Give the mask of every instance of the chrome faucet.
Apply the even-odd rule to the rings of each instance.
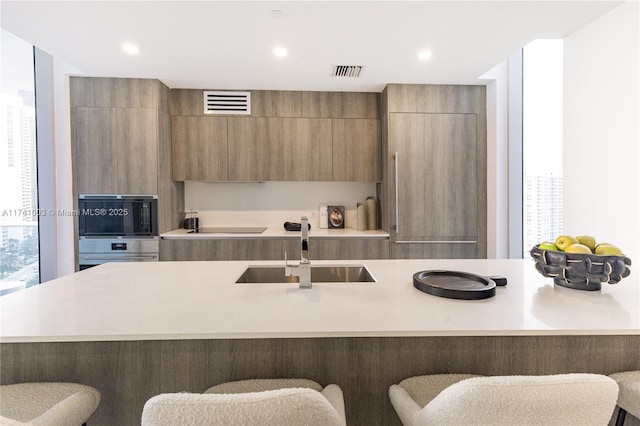
[[[308,220],[306,216],[301,216],[301,259],[299,265],[289,266],[287,262],[287,257],[285,252],[285,276],[299,276],[299,288],[312,288],[311,277],[311,264],[309,260],[308,250],[309,246],[309,237]],[[295,269],[296,273],[293,273]]]

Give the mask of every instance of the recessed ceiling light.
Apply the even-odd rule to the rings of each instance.
[[[419,51],[418,58],[421,61],[426,61],[431,58],[432,54],[431,51],[427,50],[424,50],[420,52]]]
[[[135,55],[139,54],[139,48],[136,44],[129,42],[123,42],[121,46],[123,52],[128,55]]]
[[[276,46],[273,50],[273,54],[278,58],[283,58],[287,56],[289,54],[288,53],[287,49],[281,46]]]
[[[273,19],[278,19],[282,18],[284,14],[283,13],[281,10],[273,9],[268,12],[268,16]]]

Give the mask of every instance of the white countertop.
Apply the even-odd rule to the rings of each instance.
[[[309,290],[298,289],[297,284],[234,284],[248,264],[278,265],[282,262],[158,262],[105,264],[0,298],[1,342],[24,342],[249,338],[408,336],[577,335],[640,335],[640,289],[637,271],[615,285],[603,284],[602,291],[588,292],[554,286],[551,279],[537,274],[532,260],[366,260],[366,264],[378,282],[341,284],[317,283]],[[423,293],[413,287],[411,278],[415,272],[431,269],[450,269],[488,275],[500,275],[508,277],[508,286],[498,288],[495,297],[474,301],[446,299]],[[351,261],[316,261],[316,265],[362,263]]]
[[[263,233],[193,233],[186,229],[177,229],[161,234],[160,237],[164,239],[254,239],[258,238],[275,239],[287,238],[296,239],[300,239],[300,232],[292,231],[287,231],[281,226],[277,227],[268,227]],[[318,238],[342,238],[346,239],[353,238],[364,238],[385,239],[389,239],[389,233],[381,230],[359,231],[353,228],[337,229],[325,229],[313,228],[309,233],[309,239]]]

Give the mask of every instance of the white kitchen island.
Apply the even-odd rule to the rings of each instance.
[[[136,424],[146,399],[158,393],[178,391],[202,392],[208,387],[224,381],[256,377],[309,377],[323,384],[338,383],[344,390],[349,424],[399,424],[386,395],[389,385],[411,375],[453,372],[484,374],[545,374],[580,371],[607,373],[640,368],[640,284],[636,271],[616,285],[603,284],[602,291],[588,292],[554,286],[552,280],[538,275],[532,260],[415,260],[311,261],[314,265],[343,264],[365,264],[376,279],[376,283],[316,283],[311,290],[298,289],[297,284],[235,284],[247,265],[277,265],[283,262],[177,262],[106,264],[0,298],[3,384],[23,381],[72,380],[95,386],[103,393],[103,401],[90,424]],[[495,297],[474,301],[445,299],[420,292],[412,286],[413,272],[442,269],[508,277],[508,286],[497,288]]]

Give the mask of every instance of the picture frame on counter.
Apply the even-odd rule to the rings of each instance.
[[[344,206],[328,206],[328,229],[345,229],[345,210]]]

